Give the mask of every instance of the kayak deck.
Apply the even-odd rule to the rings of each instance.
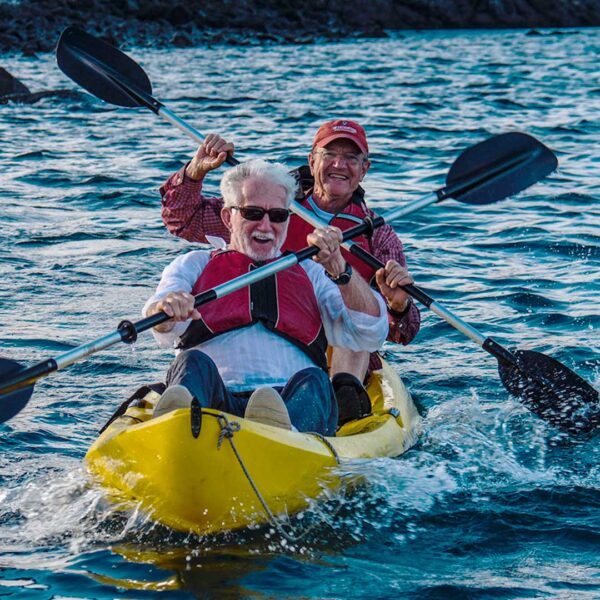
[[[90,472],[106,487],[117,493],[118,497],[136,501],[152,519],[179,531],[207,534],[269,522],[273,515],[297,513],[329,490],[337,490],[343,483],[336,467],[341,462],[351,459],[399,456],[416,442],[420,419],[408,392],[393,369],[385,363],[383,369],[373,374],[368,389],[374,411],[373,415],[344,425],[334,438],[289,431],[254,422],[216,410],[202,408],[200,433],[194,438],[191,424],[194,417],[190,409],[180,409],[152,419],[152,408],[160,396],[154,392],[147,394],[140,406],[130,407],[106,429],[89,449],[86,460]]]

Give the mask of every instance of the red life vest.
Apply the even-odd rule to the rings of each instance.
[[[368,215],[364,202],[356,194],[346,208],[331,219],[328,224],[335,226],[344,231],[362,222]],[[295,252],[307,246],[306,238],[315,228],[299,216],[292,214],[290,218],[290,223],[286,240],[282,250]],[[369,283],[373,277],[375,270],[342,247],[341,252],[344,257],[361,276]],[[364,234],[352,240],[365,250],[372,253],[369,238]],[[310,195],[302,200],[297,200],[306,208],[314,212],[314,201]]]
[[[281,336],[303,350],[315,364],[326,370],[327,366],[326,353],[327,343],[313,286],[304,269],[299,264],[289,268],[200,307],[201,319],[192,321],[180,340],[179,348],[187,349],[229,331],[261,322],[267,329]],[[231,250],[214,252],[193,287],[192,294],[196,295],[246,273],[259,266],[244,254]]]

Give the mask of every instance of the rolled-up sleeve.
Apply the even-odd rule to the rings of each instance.
[[[371,253],[384,264],[389,260],[394,260],[404,267],[408,267],[402,243],[390,225],[385,225],[375,230],[371,242]],[[407,309],[401,316],[397,314],[389,314],[389,331],[388,340],[406,345],[412,341],[420,329],[421,318],[419,308],[411,301]],[[375,217],[375,213],[369,211],[370,216]]]
[[[320,265],[308,261],[302,264],[313,285],[326,335],[330,346],[346,347],[354,351],[366,351],[373,352],[379,349],[385,340],[388,332],[388,326],[387,313],[384,301],[380,295],[372,292],[379,305],[379,316],[373,316],[357,311],[348,309],[344,303],[339,287],[326,277],[324,270]]]
[[[182,291],[191,293],[194,284],[210,258],[210,253],[206,251],[192,251],[178,257],[167,266],[163,271],[161,278],[154,295],[147,301],[142,310],[142,314],[145,318],[150,305],[165,297],[169,292]],[[176,323],[173,329],[168,332],[162,333],[152,329],[152,334],[161,347],[172,348],[190,324],[191,320]]]
[[[206,235],[218,236],[229,241],[229,232],[222,221],[220,215],[223,204],[222,198],[208,197],[202,194],[203,180],[192,180],[184,173],[187,165],[175,173],[159,188],[162,199],[162,219],[169,232],[174,235],[192,242],[207,243]]]

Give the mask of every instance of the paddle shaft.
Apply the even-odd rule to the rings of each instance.
[[[447,199],[467,193],[486,184],[493,182],[497,178],[505,178],[510,176],[512,170],[521,170],[524,163],[533,160],[542,153],[542,149],[537,146],[516,155],[509,160],[505,160],[494,167],[489,165],[484,172],[477,172],[462,180],[443,187],[416,200],[404,206],[401,212],[395,218],[406,216],[433,204],[441,202]],[[167,121],[199,144],[203,142],[204,138],[198,130],[176,115],[158,100],[108,65],[103,65],[103,72],[113,83],[117,87],[139,105],[147,108]],[[91,69],[95,68],[94,57],[79,49],[79,59]],[[229,154],[224,162],[232,166],[239,165],[239,161]],[[293,203],[292,210],[296,211]]]
[[[204,140],[203,136],[193,127],[185,121],[177,116],[163,105],[160,103],[160,109],[153,111],[157,114],[189,136],[199,144],[201,144]],[[232,156],[228,154],[225,160],[226,163],[232,166],[239,164],[239,161]]]
[[[522,163],[539,150],[536,149],[516,156],[509,162],[460,182],[441,188],[387,214],[383,217],[377,217],[373,223],[374,227],[408,215],[428,206],[469,191],[501,175],[505,178],[507,170],[521,168]],[[420,302],[453,327],[468,337],[497,359],[516,364],[514,355],[491,338],[486,336],[464,321],[415,285],[401,286],[408,294]],[[201,133],[185,121],[174,114],[155,98],[131,84],[124,86],[118,78],[114,78],[115,83],[139,102],[176,127],[200,144],[205,140]],[[355,243],[350,242],[343,244],[350,252],[376,270],[385,266],[383,263]],[[291,211],[316,227],[324,225],[312,212],[304,208],[297,202],[292,202]],[[160,314],[136,323],[136,331],[140,332],[155,326],[169,319],[151,320]],[[198,296],[194,306],[199,306],[209,301],[236,290],[236,278],[231,283],[232,289],[224,293],[213,296],[204,301],[199,301],[202,295]],[[63,364],[66,366],[96,351],[96,346],[92,345],[91,351],[81,354],[75,350],[66,355],[75,353],[74,358]],[[106,345],[97,349],[102,349],[120,341],[127,341],[120,336],[116,339],[112,338],[120,332],[106,336]],[[346,231],[344,241],[362,233],[367,229],[346,236],[346,234],[355,231],[355,227]],[[226,162],[231,165],[239,164],[238,160],[228,154]],[[262,278],[250,280],[241,285],[249,285]],[[315,254],[313,253],[297,259],[301,260]],[[259,273],[262,268],[255,270],[253,274]],[[297,253],[301,256],[307,249]],[[223,290],[230,284],[223,284]],[[358,228],[371,226],[357,225]],[[297,261],[283,267],[286,268]],[[62,368],[58,366],[54,370]]]
[[[404,291],[424,305],[456,329],[468,337],[497,359],[516,365],[517,361],[514,355],[491,338],[486,336],[451,312],[440,303],[429,296],[426,292],[415,285],[409,284],[401,287]],[[342,246],[355,256],[376,270],[385,267],[384,263],[357,244],[345,238]],[[325,224],[315,213],[298,204],[294,212],[316,228]],[[382,221],[388,222],[403,215],[403,209],[399,208],[379,217]]]
[[[0,395],[28,386],[51,373],[64,368],[84,358],[120,342],[131,343],[137,339],[138,334],[169,320],[170,316],[162,311],[136,322],[126,321],[121,322],[115,331],[95,340],[77,347],[54,358],[46,360],[20,371],[4,382],[0,391]],[[279,259],[195,296],[194,308],[200,306],[229,294],[288,268],[319,253],[320,249],[315,246],[309,246],[299,251],[288,254]],[[382,217],[371,220],[367,220],[343,232],[343,241],[370,231],[386,223]],[[392,218],[394,211],[390,211],[388,218]]]

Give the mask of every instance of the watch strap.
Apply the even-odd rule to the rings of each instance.
[[[333,282],[337,285],[344,285],[348,284],[351,278],[352,274],[352,266],[346,261],[344,270],[335,277],[326,270],[325,271],[326,276]]]

